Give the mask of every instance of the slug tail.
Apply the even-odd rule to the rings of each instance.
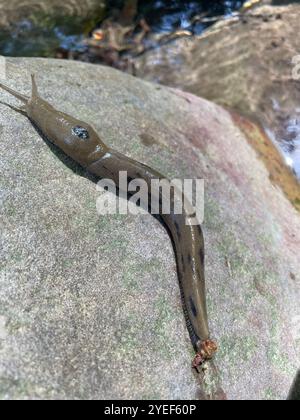
[[[0,88],[6,91],[21,101],[26,104],[28,103],[29,99],[27,96],[20,94],[12,89],[1,83],[0,84]]]

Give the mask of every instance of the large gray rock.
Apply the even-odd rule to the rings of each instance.
[[[299,41],[296,35],[300,30],[300,4],[291,4],[287,6],[263,6],[252,9],[241,16],[217,23],[200,37],[185,38],[145,54],[135,61],[137,75],[146,79],[177,87],[231,108],[261,123],[273,140],[282,148],[288,162],[300,179],[300,71]],[[295,64],[298,63],[298,72]]]
[[[151,398],[198,398],[199,386],[189,367],[193,353],[184,321],[171,242],[162,226],[150,216],[98,216],[96,210],[97,191],[94,184],[47,145],[26,118],[1,103],[0,124],[1,174],[0,371],[0,398],[42,399]],[[299,365],[300,335],[299,327],[300,269],[300,216],[279,188],[272,184],[267,171],[228,112],[213,104],[190,94],[154,85],[108,68],[80,63],[38,59],[8,59],[6,84],[21,92],[30,93],[30,72],[35,72],[42,95],[57,107],[92,124],[108,145],[161,171],[169,177],[204,177],[206,182],[206,206],[205,223],[207,292],[211,328],[221,347],[215,361],[226,397],[236,399],[286,399]],[[206,379],[202,391],[212,398],[221,398],[221,390],[214,391],[214,375]],[[17,104],[12,97],[1,91],[1,101]]]

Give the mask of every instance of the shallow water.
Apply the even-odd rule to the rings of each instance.
[[[283,126],[279,133],[270,133],[270,136],[274,136],[275,141],[280,149],[283,153],[285,160],[287,164],[294,172],[300,181],[300,108],[298,108],[292,116],[286,118],[283,124]]]
[[[48,19],[41,18],[40,25],[37,18],[34,24],[30,21],[26,19],[15,23],[14,27],[7,31],[0,31],[0,55],[11,56],[32,56],[55,57],[57,56],[58,51],[77,51],[81,52],[84,47],[81,41],[96,27],[100,27],[103,20],[117,15],[116,10],[120,11],[123,2],[116,0],[108,0],[107,7],[105,16],[94,16],[92,22],[82,22],[61,16]],[[192,22],[193,17],[204,13],[208,16],[230,15],[241,7],[244,1],[238,0],[221,0],[212,2],[203,0],[197,1],[174,0],[170,1],[152,0],[139,0],[139,5],[135,21],[144,18],[150,27],[152,32],[159,33],[168,33],[180,29],[188,29],[198,34],[207,28],[211,23]]]
[[[171,32],[179,28],[191,30],[198,35],[210,25],[209,23],[204,24],[198,22],[192,23],[193,18],[202,14],[204,14],[208,17],[212,17],[224,15],[230,16],[235,11],[239,10],[245,2],[240,0],[224,1],[185,1],[177,0],[169,1],[152,0],[148,1],[140,1],[140,14],[144,16],[152,29],[157,32]]]

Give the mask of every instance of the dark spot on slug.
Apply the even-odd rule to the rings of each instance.
[[[73,134],[81,139],[85,140],[89,138],[89,132],[84,127],[78,126],[76,126],[72,128],[72,134]]]
[[[107,174],[112,176],[113,179],[114,173],[108,168],[106,167],[108,166],[102,165],[102,167],[107,173]]]
[[[180,240],[181,237],[180,227],[177,221],[174,221],[174,223],[176,230],[177,235]]]
[[[191,310],[194,316],[196,317],[197,315],[197,311],[193,300],[192,297],[189,298]]]
[[[191,254],[188,254],[188,261],[190,265],[192,263],[192,259]]]
[[[184,272],[185,272],[185,268],[184,257],[182,253],[181,257],[182,267]]]
[[[199,252],[201,264],[204,265],[204,259],[205,261],[204,252],[203,247],[202,249],[201,247]]]

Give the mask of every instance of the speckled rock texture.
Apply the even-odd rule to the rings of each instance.
[[[0,395],[2,399],[151,399],[199,399],[199,384],[191,370],[192,349],[184,321],[172,245],[163,227],[149,215],[99,216],[96,211],[96,201],[99,196],[95,185],[82,171],[45,143],[28,119],[1,103],[0,123],[1,171],[0,361]],[[228,112],[218,106],[190,94],[152,84],[108,68],[80,63],[38,59],[8,59],[6,83],[21,92],[30,93],[30,72],[35,72],[42,96],[60,109],[92,124],[106,143],[119,151],[150,165],[171,178],[204,178],[206,184],[205,223],[207,293],[211,330],[221,346],[215,361],[224,393],[230,399],[283,399],[287,397],[299,365],[300,335],[300,258],[300,216],[278,187],[272,184],[267,171]],[[204,393],[211,398],[221,397],[213,392],[215,378],[204,379]],[[1,101],[16,105],[17,101],[1,90]]]
[[[241,15],[218,23],[213,26],[200,37],[184,38],[143,55],[135,62],[137,75],[149,80],[185,90],[218,103],[223,106],[230,107],[262,124],[272,139],[282,148],[289,164],[300,179],[300,58],[299,41],[296,35],[300,30],[300,3],[281,6],[265,6],[257,7]]]

